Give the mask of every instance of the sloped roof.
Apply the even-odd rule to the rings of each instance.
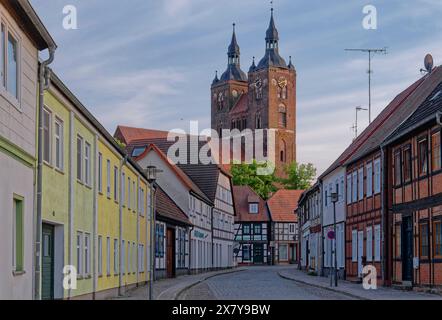
[[[164,190],[157,185],[156,194],[156,214],[164,218],[180,223],[180,224],[191,225],[190,221],[186,215],[176,204],[164,191]]]
[[[233,194],[236,214],[235,218],[235,222],[266,222],[270,221],[269,215],[265,201],[261,197],[255,193],[255,191],[248,186],[233,186]],[[258,203],[258,214],[249,214],[249,204],[250,202],[254,203]]]
[[[432,79],[426,76],[419,79],[398,95],[381,112],[374,120],[344,151],[319,178],[320,180],[340,166],[349,164],[359,159],[368,154],[381,145],[382,141],[399,125],[406,119],[409,114],[414,112],[420,102],[426,94],[434,85],[434,74],[442,71],[439,66],[431,75]]]
[[[167,138],[168,132],[164,131],[147,129],[139,128],[124,126],[118,125],[114,136],[127,145],[131,143],[132,141],[137,140],[145,139],[162,138]]]
[[[272,221],[281,222],[297,222],[297,216],[294,211],[298,208],[298,201],[305,190],[278,190],[267,202],[270,213]]]
[[[411,116],[404,122],[386,139],[385,144],[390,143],[396,140],[420,126],[430,122],[436,122],[436,113],[442,111],[442,79],[439,78],[439,84],[427,98]]]
[[[248,111],[248,104],[247,95],[243,93],[234,106],[230,111],[230,115],[236,115],[240,114],[245,113]]]

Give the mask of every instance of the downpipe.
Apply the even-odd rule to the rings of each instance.
[[[35,256],[35,269],[34,273],[35,285],[34,297],[36,301],[41,299],[41,250],[42,228],[42,190],[43,184],[42,180],[43,160],[43,148],[42,144],[43,138],[43,126],[44,94],[45,90],[49,89],[50,83],[50,72],[48,67],[54,60],[56,47],[49,47],[49,56],[47,60],[41,62],[39,72],[39,83],[38,128],[38,138],[37,142],[38,146],[37,165],[37,174],[36,213],[36,223]]]

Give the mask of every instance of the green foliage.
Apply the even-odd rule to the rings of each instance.
[[[233,176],[233,184],[237,186],[249,186],[259,195],[265,200],[266,200],[270,197],[272,193],[276,192],[278,189],[275,185],[278,181],[274,173],[270,175],[257,175],[257,168],[265,168],[267,164],[265,163],[258,163],[255,161],[251,164],[236,164],[232,165],[231,172]]]
[[[311,163],[307,164],[299,164],[294,162],[284,168],[288,178],[280,179],[280,183],[284,186],[285,189],[292,190],[305,190],[309,189],[312,185],[316,175],[317,170]]]
[[[114,139],[118,145],[122,150],[125,150],[126,148],[126,144],[123,143],[123,142],[116,138],[114,138]]]

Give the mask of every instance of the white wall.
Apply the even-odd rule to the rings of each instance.
[[[345,216],[346,208],[345,173],[345,168],[339,167],[326,176],[323,180],[322,194],[323,218],[323,226],[331,225],[334,223],[333,210],[333,205],[330,200],[330,189],[332,192],[336,192],[336,184],[340,185],[339,186],[339,200],[336,204],[336,219],[337,223],[345,221],[346,215]],[[326,190],[328,198],[326,203],[325,198]]]

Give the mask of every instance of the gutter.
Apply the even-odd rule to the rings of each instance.
[[[42,180],[43,160],[43,148],[42,144],[43,140],[43,116],[44,92],[50,87],[50,74],[48,71],[48,66],[54,61],[56,48],[55,44],[49,48],[49,56],[47,60],[41,62],[39,72],[39,78],[38,123],[38,138],[37,175],[36,214],[35,257],[34,282],[35,280],[34,297],[37,301],[41,299],[41,250],[42,228],[42,192],[43,184]]]

